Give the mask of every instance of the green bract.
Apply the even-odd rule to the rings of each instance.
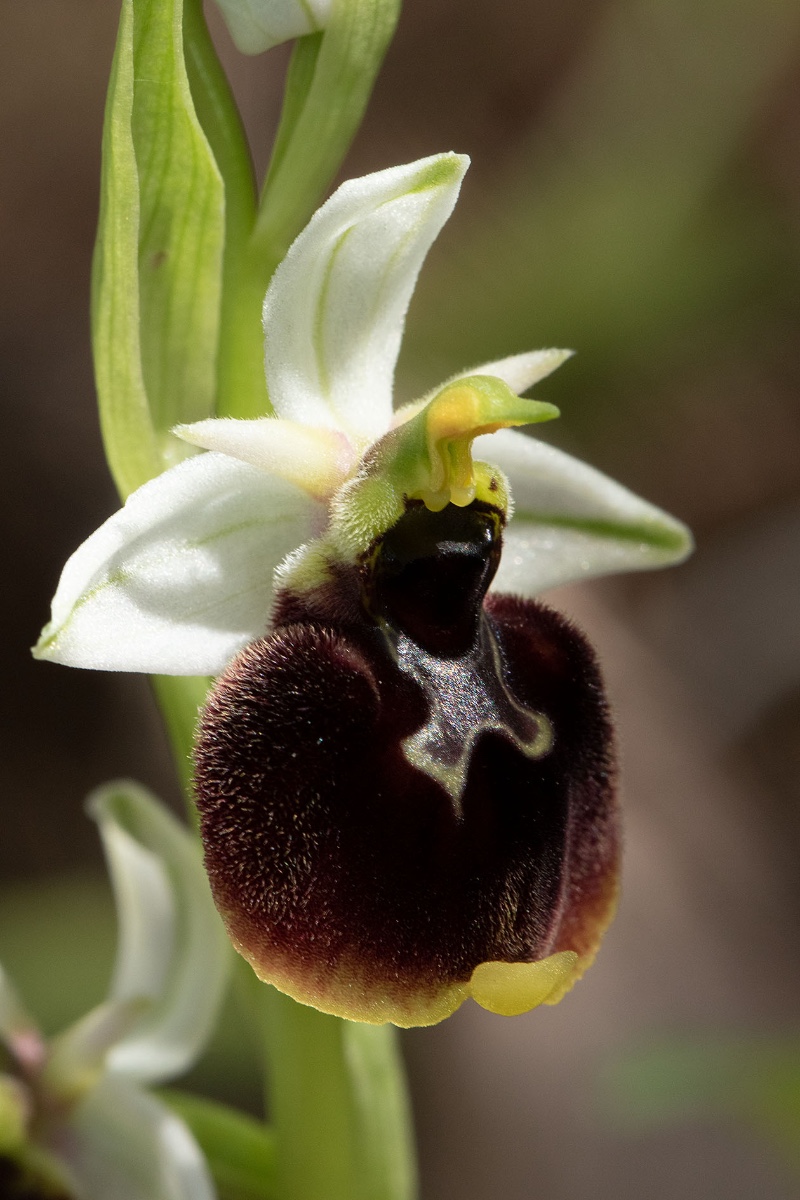
[[[180,445],[169,432],[179,420],[197,419],[214,411],[225,209],[222,179],[195,112],[184,61],[183,0],[124,0],[107,105],[104,135],[100,222],[93,277],[93,339],[101,420],[109,463],[123,495],[183,456]]]

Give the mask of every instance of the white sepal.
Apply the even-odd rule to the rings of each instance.
[[[217,674],[242,647],[265,631],[271,611],[273,571],[284,556],[314,534],[324,518],[324,507],[295,486],[224,455],[209,453],[192,457],[144,485],[74,553],[65,566],[52,606],[52,617],[33,652],[36,657],[80,667],[187,675]]]
[[[118,1076],[107,1075],[76,1108],[63,1135],[64,1145],[52,1148],[63,1153],[80,1188],[80,1200],[215,1200],[216,1192],[204,1157],[187,1125],[163,1104],[132,1083]]]
[[[124,781],[106,785],[91,795],[86,806],[99,825],[114,889],[119,925],[117,958],[109,1001],[122,1007],[139,998],[149,1001],[140,1020],[122,1034],[106,1057],[106,1069],[142,1082],[159,1083],[185,1072],[198,1057],[213,1030],[228,975],[231,957],[228,939],[212,900],[197,841],[149,792],[132,782]]]
[[[330,13],[332,0],[217,0],[234,42],[239,50],[246,54],[257,54],[283,42],[321,30],[325,27]]]
[[[273,277],[264,302],[266,378],[271,401],[280,418],[345,431],[361,448],[388,430],[392,414],[393,377],[407,309],[421,265],[431,245],[453,208],[469,160],[450,152],[343,183],[299,235]]]
[[[518,432],[505,430],[476,439],[473,455],[500,467],[509,479],[515,514],[504,536],[504,551],[492,589],[530,596],[567,582],[615,573],[656,568],[679,562],[692,551],[692,537],[685,525],[585,463],[553,447]]]

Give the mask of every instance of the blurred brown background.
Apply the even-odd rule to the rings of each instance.
[[[588,628],[601,652],[619,720],[627,811],[627,856],[622,910],[596,966],[563,1005],[508,1022],[467,1006],[441,1028],[406,1035],[421,1138],[424,1200],[623,1200],[689,1198],[782,1200],[800,1194],[800,1038],[797,1031],[800,816],[800,360],[800,8],[791,0],[409,0],[369,112],[343,173],[354,175],[452,147],[474,157],[461,204],[431,255],[410,315],[398,384],[403,399],[468,364],[539,345],[573,345],[580,353],[539,393],[561,404],[563,417],[547,434],[693,525],[699,549],[690,564],[662,575],[606,581],[552,598]],[[3,0],[0,58],[2,318],[4,544],[2,787],[0,791],[0,955],[54,1027],[101,995],[113,937],[97,839],[81,808],[87,791],[110,776],[131,775],[178,804],[167,750],[145,681],[34,664],[28,657],[65,558],[116,506],[97,434],[89,347],[88,281],[96,214],[102,110],[118,11],[110,0]],[[263,169],[277,115],[287,50],[245,61],[211,16]],[[254,1092],[233,1020],[199,1082],[244,1103]]]

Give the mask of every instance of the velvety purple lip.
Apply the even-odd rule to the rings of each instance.
[[[337,568],[317,590],[279,596],[272,634],[250,645],[220,678],[202,717],[196,755],[196,785],[211,888],[234,941],[262,976],[319,1008],[367,1020],[369,1011],[406,1025],[436,1008],[435,997],[464,984],[481,962],[535,962],[561,949],[588,961],[610,916],[618,858],[611,730],[596,660],[584,639],[566,620],[540,604],[486,593],[499,560],[502,520],[487,504],[433,513],[415,504],[359,565]]]

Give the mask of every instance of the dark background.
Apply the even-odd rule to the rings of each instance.
[[[800,235],[800,10],[787,0],[525,0],[409,0],[368,114],[342,174],[351,176],[446,149],[470,152],[474,160],[458,210],[432,252],[411,311],[399,377],[401,400],[478,361],[542,345],[572,345],[580,352],[539,394],[561,404],[558,441],[692,524],[699,544],[695,559],[675,571],[563,590],[553,601],[577,617],[599,646],[616,709],[625,765],[627,852],[622,906],[596,967],[561,1006],[507,1022],[468,1005],[442,1027],[406,1035],[420,1131],[425,1200],[709,1198],[782,1200],[798,1194],[800,1075],[797,1029],[800,754],[800,453],[798,256]],[[3,720],[0,745],[0,956],[53,1029],[101,996],[111,951],[112,925],[96,835],[81,806],[88,790],[110,777],[133,776],[179,804],[166,746],[145,680],[34,664],[29,656],[66,556],[117,506],[97,431],[89,346],[88,282],[96,215],[102,111],[118,12],[109,0],[3,0],[0,69],[2,317],[3,455]],[[287,50],[245,61],[213,21],[262,169],[274,130]],[[246,1104],[255,1092],[235,1019],[199,1082]]]

